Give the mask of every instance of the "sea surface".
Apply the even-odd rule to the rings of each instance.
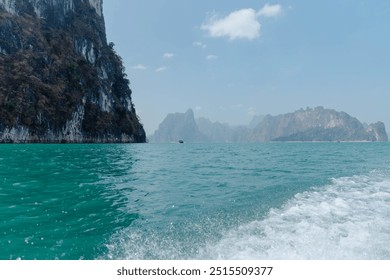
[[[71,145],[0,145],[0,259],[178,259],[390,259],[390,143],[267,143],[245,144],[184,144]]]

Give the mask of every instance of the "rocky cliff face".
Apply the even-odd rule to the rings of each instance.
[[[363,125],[360,121],[344,112],[340,112],[322,107],[318,107],[313,109],[299,110],[295,112],[274,116],[269,115],[265,116],[256,116],[248,126],[232,126],[211,121],[203,118],[195,119],[192,110],[188,110],[185,114],[169,114],[160,125],[159,128],[151,138],[151,142],[169,142],[184,139],[188,142],[257,142],[280,141],[374,141],[387,142],[388,138],[384,124],[380,122],[368,125]]]
[[[386,131],[385,126],[383,122],[377,122],[373,124],[370,124],[366,130],[366,131],[369,136],[369,140],[372,141],[387,142],[388,140],[388,136]]]
[[[180,140],[187,142],[206,142],[211,141],[205,135],[200,132],[195,120],[193,111],[190,109],[185,113],[180,113],[168,114],[161,124],[160,124],[158,129],[153,135],[149,137],[149,141],[152,142],[164,143],[177,142]]]
[[[220,143],[229,142],[248,142],[248,138],[252,130],[250,126],[239,125],[241,126],[232,126],[226,123],[213,122],[208,119],[204,118],[197,118],[196,123],[200,131],[209,138],[211,142],[216,142]],[[252,123],[256,122],[255,117]]]
[[[213,122],[206,118],[195,118],[193,111],[190,109],[185,113],[168,114],[153,135],[149,136],[149,142],[156,142],[164,143],[171,142],[176,142],[180,140],[184,140],[187,142],[212,142],[219,143],[242,142],[248,142],[251,135],[253,126],[257,125],[264,117],[259,116],[255,116],[248,126],[242,125],[236,126],[232,126],[226,123]]]
[[[131,92],[121,59],[113,49],[113,44],[107,44],[102,7],[102,0],[0,0],[0,142],[145,142],[145,132],[137,117],[131,97]]]
[[[251,137],[251,141],[388,141],[386,131],[383,123],[379,122],[375,124],[371,124],[366,129],[360,121],[344,112],[339,112],[334,110],[326,109],[322,107],[318,107],[313,109],[299,110],[295,112],[276,116],[266,116],[260,124],[255,128]]]

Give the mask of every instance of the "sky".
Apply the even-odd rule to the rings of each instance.
[[[248,124],[254,115],[276,115],[295,111],[301,108],[321,106],[345,112],[367,123],[383,121],[390,132],[390,0],[329,0],[325,1],[297,0],[266,1],[256,0],[221,0],[205,1],[185,0],[104,0],[104,14],[108,42],[114,42],[117,53],[122,57],[133,93],[132,97],[139,117],[148,135],[154,132],[167,114],[193,109],[196,117],[206,117],[213,121],[225,122],[233,125]]]

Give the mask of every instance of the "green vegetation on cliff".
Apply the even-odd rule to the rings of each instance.
[[[113,44],[107,44],[103,16],[88,0],[70,1],[72,5],[66,6],[65,0],[58,0],[50,2],[35,0],[22,1],[13,0],[14,9],[10,10],[0,4],[0,142],[145,142],[145,132],[137,117],[131,98],[131,92],[122,61],[113,49]]]

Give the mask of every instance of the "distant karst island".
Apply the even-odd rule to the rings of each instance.
[[[115,53],[112,43],[107,43],[104,20],[102,10],[103,0],[0,0],[0,143],[77,143],[146,142],[145,132],[136,114],[129,85],[120,56]]]
[[[378,122],[368,125],[361,122],[347,113],[321,107],[301,109],[294,112],[275,116],[268,115],[264,116],[256,116],[250,124],[246,126],[232,126],[202,118],[195,119],[193,111],[190,109],[184,113],[168,114],[154,134],[149,137],[149,142],[165,143],[176,142],[180,139],[186,142],[250,142],[291,141],[329,141],[333,142],[348,141],[387,142],[388,138],[384,123]]]

